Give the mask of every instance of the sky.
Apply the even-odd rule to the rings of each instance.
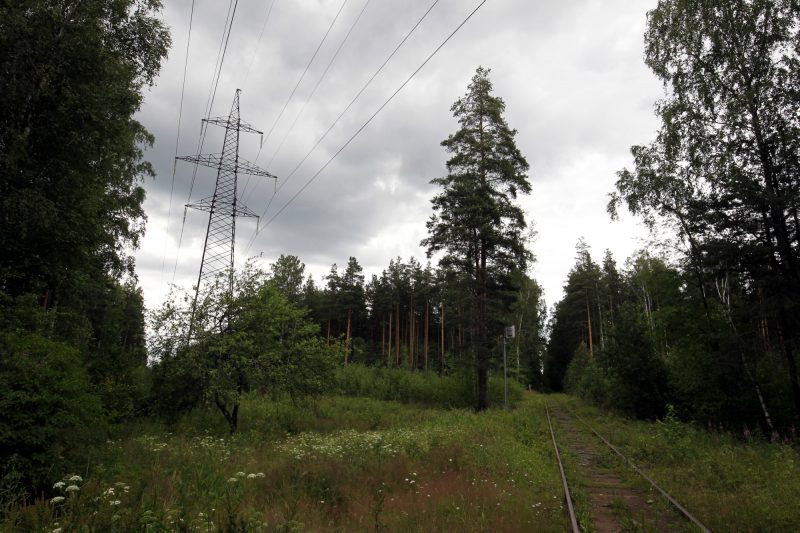
[[[173,44],[154,87],[149,89],[137,118],[156,138],[144,156],[154,165],[157,177],[145,179],[147,232],[135,254],[139,279],[149,308],[160,306],[172,283],[190,289],[198,275],[208,215],[183,206],[213,194],[216,172],[200,166],[192,187],[193,165],[173,160],[174,156],[198,153],[201,122],[213,93],[211,116],[228,116],[236,88],[240,90],[241,118],[265,133],[262,146],[260,136],[242,133],[239,156],[264,168],[279,179],[239,177],[240,200],[262,217],[237,219],[236,265],[250,258],[265,268],[282,254],[297,255],[318,282],[334,262],[340,267],[356,256],[368,277],[380,273],[394,257],[426,259],[421,246],[436,189],[429,181],[446,173],[447,154],[439,144],[459,127],[449,108],[462,95],[479,65],[490,69],[495,95],[505,100],[507,124],[518,131],[516,144],[528,161],[532,193],[518,200],[536,234],[529,246],[536,257],[531,273],[543,288],[548,307],[560,300],[567,275],[574,262],[576,242],[583,237],[598,261],[609,248],[619,264],[648,241],[648,231],[626,212],[612,222],[605,210],[618,171],[631,164],[630,146],[651,142],[659,125],[653,109],[664,88],[642,61],[646,12],[656,6],[656,0],[488,0],[343,150],[332,158],[475,8],[481,0],[439,0],[396,53],[327,135],[323,135],[434,1],[425,0],[234,0],[236,9],[218,83],[212,83],[230,3],[223,0],[195,0],[186,58],[192,0],[169,0],[161,14],[171,31]],[[202,153],[220,153],[225,129],[209,127]]]

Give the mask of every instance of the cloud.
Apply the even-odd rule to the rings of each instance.
[[[458,128],[449,107],[464,92],[478,64],[491,68],[495,92],[505,100],[507,122],[518,131],[517,143],[531,164],[532,195],[520,201],[538,230],[535,273],[552,305],[561,295],[561,286],[574,259],[574,243],[583,234],[598,256],[609,247],[620,261],[639,245],[644,232],[630,217],[613,224],[605,213],[606,194],[612,190],[616,171],[630,163],[629,146],[649,141],[657,125],[651,107],[663,89],[642,62],[645,15],[656,1],[489,0],[350,145],[267,226],[266,222],[295,195],[478,3],[441,0],[356,103],[287,182],[287,177],[427,8],[428,1],[372,0],[304,110],[304,103],[365,2],[349,0],[280,119],[275,121],[341,4],[340,0],[277,0],[265,26],[268,1],[240,0],[211,115],[227,115],[235,88],[241,88],[242,118],[270,134],[260,152],[258,136],[242,135],[240,156],[264,166],[279,177],[277,186],[269,179],[240,177],[240,189],[250,209],[265,216],[253,245],[247,248],[257,226],[252,219],[237,221],[237,262],[256,254],[268,263],[281,254],[297,254],[317,277],[328,271],[331,263],[344,264],[349,256],[356,256],[369,274],[378,273],[395,256],[425,258],[420,247],[434,189],[429,180],[444,174],[447,156],[439,143]],[[191,284],[197,275],[207,214],[189,211],[183,225],[183,205],[213,193],[214,171],[201,168],[192,187],[192,165],[177,164],[174,186],[172,180],[190,1],[168,2],[163,15],[173,31],[174,46],[155,87],[148,93],[138,118],[157,138],[147,157],[158,171],[156,180],[146,180],[148,230],[137,256],[138,271],[149,307],[162,301],[177,257],[176,282]],[[228,6],[224,1],[195,4],[178,154],[196,152],[200,123],[213,90],[211,82]],[[220,152],[223,131],[211,127],[202,152]]]

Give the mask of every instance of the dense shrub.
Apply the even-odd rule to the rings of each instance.
[[[392,369],[352,364],[338,369],[336,375],[336,393],[351,396],[358,396],[431,406],[458,408],[472,407],[475,403],[474,377],[466,370],[441,377],[432,372],[412,372],[402,369]],[[489,395],[490,405],[497,407],[503,405],[503,378],[491,377],[489,384]],[[513,380],[508,380],[509,405],[514,406],[522,397],[523,387]]]
[[[13,470],[19,473],[27,484],[36,488],[49,480],[45,475],[48,470],[83,455],[87,444],[103,437],[106,423],[101,403],[98,397],[90,393],[89,381],[77,350],[34,334],[5,334],[0,334],[0,446],[0,458],[4,476]]]

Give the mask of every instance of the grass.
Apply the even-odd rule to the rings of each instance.
[[[545,395],[521,394],[515,410],[496,409],[483,413],[368,398],[330,395],[316,402],[299,404],[252,395],[245,397],[240,412],[240,432],[230,437],[224,420],[214,410],[192,412],[170,427],[150,419],[118,427],[112,440],[86,452],[87,462],[80,472],[53,472],[53,488],[25,504],[15,503],[2,512],[0,531],[391,531],[564,531],[567,527],[560,480],[544,414]],[[720,531],[795,531],[800,520],[800,459],[797,448],[763,442],[743,442],[725,434],[713,433],[671,420],[653,423],[632,421],[605,414],[573,398],[561,395],[547,398],[578,412],[711,528]],[[641,517],[627,516],[626,530],[648,530]],[[576,495],[582,525],[592,527],[579,490]],[[608,460],[627,478],[637,478],[611,455]],[[568,474],[575,478],[575,460],[567,455]]]
[[[709,528],[716,531],[796,531],[800,522],[800,451],[789,444],[773,444],[760,440],[747,441],[727,433],[712,432],[669,418],[665,421],[649,422],[627,420],[588,406],[576,398],[559,395],[556,400],[578,414],[604,436]],[[627,478],[637,479],[628,468]],[[637,478],[643,488],[649,485]],[[620,464],[622,472],[627,468]]]
[[[224,423],[214,411],[192,413],[170,428],[148,420],[121,428],[117,436],[92,453],[87,469],[80,473],[64,472],[54,476],[53,483],[64,482],[29,505],[10,508],[1,527],[9,531],[95,530],[100,531],[517,531],[563,531],[566,522],[561,507],[560,484],[541,411],[530,397],[514,411],[493,410],[479,415],[465,410],[436,409],[363,398],[329,396],[314,404],[298,405],[251,395],[242,404],[240,434],[227,436]]]

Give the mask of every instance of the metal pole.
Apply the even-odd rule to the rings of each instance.
[[[507,376],[506,343],[506,337],[504,331],[503,340],[503,358],[504,380],[504,408],[506,409],[508,408],[507,399]]]

